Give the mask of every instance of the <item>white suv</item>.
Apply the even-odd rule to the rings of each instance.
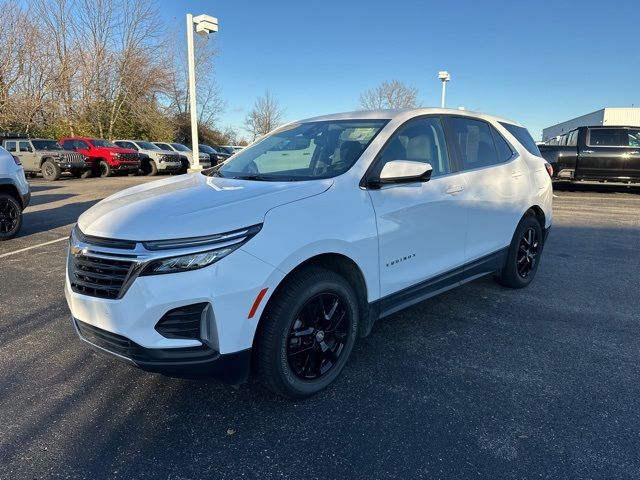
[[[12,156],[5,148],[0,147],[0,241],[11,239],[19,232],[22,224],[22,212],[28,206],[31,196],[30,187],[26,179],[24,171],[20,159],[16,156]]]
[[[65,291],[77,333],[89,344],[142,368],[171,375],[212,375],[236,384],[246,380],[251,368],[273,392],[292,397],[306,397],[329,385],[342,371],[358,336],[368,335],[375,320],[484,275],[493,274],[502,285],[518,288],[528,285],[535,275],[552,218],[552,189],[547,167],[527,129],[512,122],[481,114],[440,109],[345,113],[310,119],[283,126],[211,171],[158,181],[125,190],[103,200],[82,215],[71,235]]]

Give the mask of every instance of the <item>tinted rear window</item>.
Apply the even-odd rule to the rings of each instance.
[[[528,152],[532,154],[538,156],[542,156],[535,142],[530,134],[526,128],[517,126],[512,124],[500,122],[500,124],[512,134],[522,145]]]

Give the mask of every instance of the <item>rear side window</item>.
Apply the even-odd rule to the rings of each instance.
[[[511,146],[507,142],[492,126],[491,129],[494,139],[496,149],[498,157],[498,161],[501,163],[509,160],[513,157],[514,153]]]
[[[10,152],[16,152],[16,142],[12,141],[8,142],[6,142],[6,149]]]
[[[637,147],[640,143],[640,130],[634,129],[595,128],[589,130],[589,146],[598,146]]]
[[[528,152],[532,154],[538,156],[542,156],[535,142],[530,134],[526,128],[507,123],[501,122],[499,123],[516,138]]]
[[[498,157],[490,127],[487,123],[474,119],[458,117],[450,117],[449,120],[454,140],[456,144],[462,164],[464,170],[479,168],[494,165],[500,163]]]

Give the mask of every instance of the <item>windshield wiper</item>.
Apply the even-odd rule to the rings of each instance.
[[[244,180],[267,181],[293,181],[292,179],[284,177],[277,176],[273,176],[257,174],[251,174],[247,175],[243,175],[231,177],[234,179]]]

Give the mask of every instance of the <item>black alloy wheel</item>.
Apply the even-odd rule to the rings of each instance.
[[[537,232],[535,228],[531,227],[526,229],[520,241],[517,257],[517,269],[518,275],[523,278],[527,278],[532,273],[536,267],[540,244]]]
[[[505,263],[501,271],[496,274],[495,279],[502,285],[511,288],[525,288],[534,278],[539,266],[542,253],[544,240],[543,236],[542,223],[535,215],[527,213],[520,221],[515,231],[510,245],[507,252]]]
[[[263,383],[276,394],[291,398],[305,398],[317,393],[335,381],[344,368],[356,342],[360,309],[358,296],[350,283],[338,273],[318,266],[310,266],[293,273],[283,283],[268,301],[259,323],[254,342],[253,367]]]
[[[14,237],[20,228],[22,221],[22,213],[21,206],[15,198],[8,194],[4,193],[0,193],[0,240],[7,240]]]
[[[342,299],[336,293],[324,292],[308,300],[296,316],[291,326],[287,342],[287,355],[290,368],[298,378],[306,380],[315,380],[328,373],[336,364],[346,345],[351,319]]]

